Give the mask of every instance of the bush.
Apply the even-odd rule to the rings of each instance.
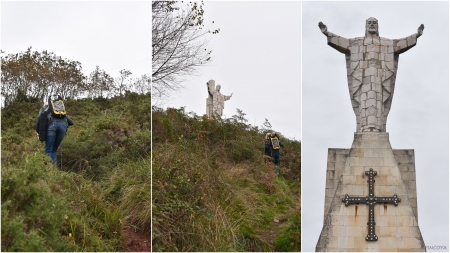
[[[89,183],[79,176],[58,171],[51,163],[46,155],[36,154],[21,162],[17,166],[2,166],[2,183],[1,187],[2,201],[2,251],[75,251],[84,250],[95,251],[118,250],[113,245],[119,245],[116,241],[120,241],[120,235],[111,235],[112,232],[122,232],[117,227],[114,231],[110,226],[115,222],[109,220],[101,220],[100,217],[109,217],[107,212],[111,212],[111,207],[99,200],[95,207],[88,204],[97,198],[87,191]],[[84,189],[79,187],[84,184]]]

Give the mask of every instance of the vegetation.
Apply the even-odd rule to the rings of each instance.
[[[272,163],[264,161],[264,135],[271,123],[266,122],[263,131],[246,123],[245,114],[240,110],[230,119],[208,119],[192,113],[186,113],[183,108],[178,109],[170,108],[164,110],[154,107],[152,111],[152,220],[153,224],[152,243],[154,251],[270,251],[274,250],[289,251],[300,251],[300,159],[301,145],[298,141],[280,138],[284,145],[281,158],[282,176],[276,177]]]
[[[37,139],[34,127],[38,111],[43,104],[38,98],[25,97],[12,101],[1,110],[2,123],[1,128],[2,143],[1,148],[1,251],[126,251],[126,244],[123,229],[128,226],[150,238],[150,152],[151,148],[150,133],[150,93],[144,94],[127,92],[122,96],[118,96],[108,99],[99,97],[94,99],[65,100],[65,104],[69,115],[76,124],[70,127],[58,153],[58,167],[53,166],[51,159],[44,153],[44,144]]]
[[[7,106],[15,101],[27,99],[36,99],[42,101],[47,98],[50,94],[59,94],[65,99],[69,98],[74,99],[88,97],[92,98],[99,97],[108,98],[119,95],[123,95],[125,90],[132,91],[142,94],[150,92],[150,78],[146,75],[132,79],[130,71],[124,69],[119,71],[120,77],[114,78],[107,73],[98,66],[88,77],[83,75],[81,63],[77,61],[66,59],[46,50],[40,52],[32,51],[30,46],[25,52],[15,53],[10,54],[1,57],[1,89],[2,107]]]

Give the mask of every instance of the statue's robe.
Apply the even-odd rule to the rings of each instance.
[[[230,100],[231,96],[227,96],[220,93],[220,91],[216,90],[213,93],[213,112],[215,115],[222,116],[223,114],[224,105],[224,101]]]
[[[353,109],[356,116],[357,126],[356,132],[386,132],[386,121],[391,105],[394,92],[399,55],[404,52],[415,46],[417,42],[417,36],[416,34],[400,39],[388,39],[377,36],[379,35],[369,33],[364,37],[360,37],[348,39],[341,37],[327,31],[328,45],[340,52],[345,54],[347,71],[348,86]]]

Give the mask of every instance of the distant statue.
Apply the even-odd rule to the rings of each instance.
[[[419,26],[417,33],[401,39],[387,39],[379,36],[378,25],[378,20],[372,17],[366,20],[366,30],[365,37],[360,37],[347,39],[327,31],[327,26],[319,21],[319,27],[321,31],[328,39],[328,45],[345,55],[346,59],[347,74],[348,86],[353,109],[356,116],[357,126],[356,132],[386,132],[386,124],[387,118],[391,105],[394,91],[399,55],[405,52],[415,46],[419,37],[423,34],[424,26],[423,24]]]
[[[223,115],[224,103],[224,101],[230,100],[231,96],[232,98],[232,93],[230,96],[226,96],[220,93],[221,85],[217,85],[217,87],[215,87],[215,82],[214,80],[210,80],[207,84],[208,90],[207,106],[206,114],[208,118],[212,118],[214,116],[212,115],[221,116]]]

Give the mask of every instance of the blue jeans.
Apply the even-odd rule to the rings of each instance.
[[[278,150],[273,150],[272,152],[272,156],[274,159],[274,165],[277,166],[280,164],[280,151]]]
[[[279,166],[280,162],[280,151],[278,150],[273,150],[272,153],[272,157],[274,158],[273,162],[275,166],[275,171],[277,175],[280,175],[280,170]]]
[[[63,139],[65,135],[67,130],[67,126],[64,122],[56,121],[52,121],[48,124],[47,128],[46,141],[46,146],[45,151],[48,156],[52,158],[54,166],[55,165],[57,164],[57,150]]]

